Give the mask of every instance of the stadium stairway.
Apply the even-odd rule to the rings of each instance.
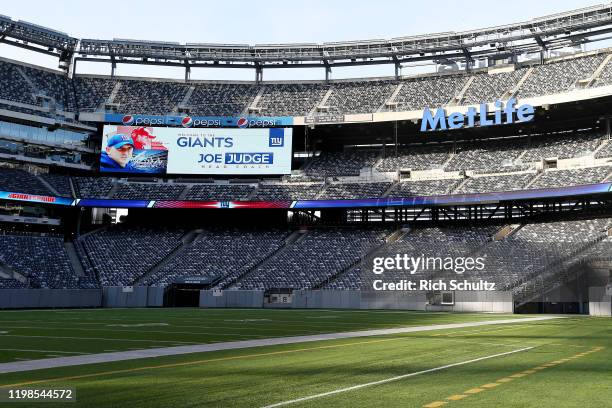
[[[600,150],[604,149],[610,142],[610,140],[605,138],[604,138],[599,145],[592,153],[593,156],[596,157]]]
[[[70,188],[71,193],[73,198],[75,198],[77,197],[76,190],[77,192],[76,188],[74,180],[73,181],[72,177],[68,177],[68,181]]]
[[[524,83],[528,78],[534,70],[534,67],[530,67],[521,78],[517,84],[511,89],[504,93],[500,98],[502,100],[506,100],[516,96],[516,95]]]
[[[335,274],[330,276],[318,284],[313,286],[312,290],[316,290],[324,288],[328,286],[335,281],[343,278],[344,275],[353,269],[359,264],[368,262],[380,254],[383,249],[389,244],[399,240],[411,232],[410,228],[406,227],[402,227],[396,230],[395,230],[385,238],[385,242],[379,245],[374,247],[361,258],[353,263],[340,270]]]
[[[83,239],[88,236],[107,230],[109,226],[103,226],[103,227],[94,229],[78,236],[72,243],[72,246],[79,260],[78,263],[80,264],[84,274],[83,276],[91,276],[98,284],[100,281],[99,272],[90,256],[89,251],[85,248]],[[77,269],[73,265],[73,269],[78,277],[80,275]],[[69,258],[70,260],[70,254],[68,251]]]
[[[390,96],[377,110],[377,112],[385,111],[387,110],[391,110],[390,108],[395,106],[398,104],[394,101],[404,85],[404,83],[400,82],[396,87],[392,94]]]
[[[120,187],[120,183],[118,183],[118,180],[114,179],[113,182],[112,188],[109,190],[105,198],[112,198],[114,194]]]
[[[299,170],[303,172],[307,171],[313,165],[314,161],[314,156],[304,162]]]
[[[377,167],[383,162],[384,158],[382,152],[379,155],[376,160],[371,166],[371,171],[376,172],[378,172]],[[360,172],[361,174],[361,171]]]
[[[455,157],[456,153],[453,151],[448,154],[448,158],[441,164],[440,168],[445,169],[446,169],[449,164],[453,159]]]
[[[493,241],[498,241],[503,240],[512,235],[516,233],[522,226],[521,224],[510,224],[501,228],[492,238]]]
[[[471,178],[469,177],[464,177],[458,184],[454,186],[450,192],[451,194],[455,194],[456,193],[467,183],[468,183]]]
[[[402,182],[398,181],[395,181],[391,183],[391,184],[387,189],[381,196],[384,197],[388,197],[391,192]]]
[[[52,195],[59,196],[61,195],[57,190],[40,175],[37,175],[36,178],[49,190]]]
[[[32,97],[35,101],[36,98],[35,95],[40,94],[40,90],[37,88],[29,77],[23,70],[20,66],[15,66],[15,69],[28,85],[29,86],[31,91]]]
[[[557,273],[552,276],[542,277],[536,277],[530,282],[524,285],[514,294],[515,308],[519,308],[531,302],[537,301],[561,286],[566,283],[579,278],[586,272],[585,264],[582,260],[574,263],[562,262],[557,269]]]
[[[586,260],[582,259],[575,260],[594,246],[608,237],[608,228],[594,238],[569,253],[561,259],[547,265],[543,268],[531,274],[529,280],[525,280],[513,288],[515,307],[520,307],[538,298],[543,296],[567,282],[579,272],[580,268],[576,268]]]
[[[608,54],[603,60],[597,68],[590,77],[583,80],[583,87],[586,88],[590,87],[600,76],[600,75],[607,65],[612,58],[612,54]]]
[[[465,94],[472,84],[474,82],[475,78],[474,76],[470,76],[463,87],[459,92],[458,94],[453,97],[450,101],[450,105],[461,105],[462,102]]]
[[[537,173],[524,187],[525,190],[530,188],[537,180],[545,174],[545,171],[541,171]]]
[[[68,256],[68,258],[76,275],[79,277],[85,277],[86,275],[83,266],[75,248],[74,243],[70,242],[64,242],[64,247]]]
[[[264,266],[278,255],[287,250],[291,244],[298,242],[305,237],[308,232],[307,230],[296,230],[287,236],[284,241],[282,246],[281,246],[267,257],[263,259],[241,274],[229,279],[224,279],[219,282],[216,287],[218,289],[227,289],[235,285],[255,271],[260,267]]]
[[[1,261],[0,262],[0,277],[7,279],[14,279],[23,283],[28,284],[30,280],[26,276],[19,272],[9,265]]]
[[[259,88],[258,92],[250,103],[246,104],[244,111],[242,113],[243,116],[245,116],[258,111],[258,104],[262,97],[265,90],[265,86],[264,88],[263,86]]]
[[[111,104],[115,102],[114,101],[122,86],[122,83],[119,81],[117,81],[111,93],[106,101],[107,104]]]
[[[260,184],[258,183],[255,188],[252,189],[245,198],[245,201],[252,201],[260,189]]]
[[[193,184],[187,184],[183,190],[178,196],[177,199],[180,200],[185,200],[188,194],[193,186]]]
[[[522,164],[522,160],[525,155],[527,155],[528,151],[528,149],[527,148],[523,148],[523,149],[519,155],[513,160],[513,164],[518,165]]]
[[[139,277],[135,279],[132,285],[144,285],[148,278],[153,275],[172,260],[179,254],[192,244],[199,236],[203,234],[203,230],[199,229],[188,231],[181,239],[181,243],[164,258]]]
[[[323,96],[321,100],[316,104],[315,104],[309,112],[308,115],[310,117],[314,116],[318,112],[324,111],[324,110],[328,108],[327,103],[332,94],[335,88],[331,87],[330,87]]]
[[[176,107],[176,111],[178,112],[178,108],[185,107],[187,107],[189,104],[189,100],[191,97],[191,96],[195,90],[195,86],[193,85],[191,85],[184,96],[180,104]]]
[[[321,199],[321,198],[325,192],[328,186],[328,184],[326,183],[324,184],[323,184],[321,188],[317,194],[315,195],[314,199],[317,200]]]

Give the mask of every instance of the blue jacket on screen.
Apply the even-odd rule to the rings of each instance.
[[[123,170],[123,171],[132,170],[132,166],[130,162],[128,162],[126,166],[122,167],[109,156],[106,152],[102,152],[100,162],[100,168],[103,169]]]

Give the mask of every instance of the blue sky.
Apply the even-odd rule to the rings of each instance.
[[[320,0],[298,1],[262,0],[256,3],[236,0],[214,1],[184,1],[175,3],[164,1],[125,1],[108,0],[97,2],[71,1],[23,1],[3,3],[0,14],[59,30],[80,38],[126,38],[186,42],[259,44],[263,43],[316,42],[386,38],[428,33],[467,30],[528,20],[532,18],[597,4],[602,2],[573,0],[496,2],[477,0],[462,2],[447,0],[420,2],[385,0],[368,1],[352,0]],[[117,75],[170,77],[183,78],[182,69],[119,65]],[[252,80],[255,74],[250,70],[193,69],[193,79],[233,79]],[[57,68],[57,61],[44,56],[36,55],[2,44],[0,48],[0,56]],[[322,78],[323,70],[288,69],[279,70],[264,70],[264,80]],[[334,70],[333,78],[392,75],[392,66],[377,66]],[[105,74],[111,73],[109,64],[82,64],[78,71]]]

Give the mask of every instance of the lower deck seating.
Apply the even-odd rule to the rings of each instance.
[[[81,256],[86,256],[100,282],[104,286],[132,285],[134,281],[144,274],[155,265],[161,261],[180,245],[180,240],[185,231],[180,229],[133,227],[116,225],[79,238],[79,243],[82,247]]]
[[[0,235],[0,260],[17,272],[28,278],[30,287],[34,288],[55,289],[68,289],[81,287],[79,278],[73,269],[64,246],[63,238],[59,236],[30,234],[24,234],[16,235],[8,233]],[[23,286],[13,282],[12,285]]]
[[[241,275],[272,254],[282,246],[285,238],[288,234],[288,230],[274,228],[264,229],[238,228],[218,228],[216,229],[206,229],[199,234],[195,241],[185,247],[164,266],[153,275],[148,277],[147,284],[154,285],[167,285],[181,278],[198,276],[209,278],[213,281],[228,282]]]
[[[524,292],[525,284],[534,280],[551,279],[553,284],[559,273],[577,263],[593,259],[611,259],[612,243],[608,232],[612,227],[612,218],[597,218],[595,219],[538,223],[530,223],[521,226],[503,239],[496,240],[492,238],[504,225],[461,227],[451,227],[415,228],[397,241],[386,245],[374,253],[376,257],[394,256],[398,254],[407,254],[411,256],[440,257],[470,257],[483,259],[484,268],[460,274],[462,278],[468,278],[473,281],[481,279],[496,283],[498,290],[512,290],[517,296]],[[370,289],[373,278],[371,262],[359,264],[326,285],[326,289]],[[438,269],[432,269],[415,276],[396,271],[391,280],[418,278],[424,276],[436,278],[456,278],[460,276]]]
[[[373,248],[382,244],[388,231],[380,229],[316,229],[307,232],[300,238],[277,253],[267,262],[248,274],[233,286],[237,289],[301,288],[308,289],[322,284],[344,270],[356,263]]]

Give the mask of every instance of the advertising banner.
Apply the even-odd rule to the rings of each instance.
[[[292,143],[292,128],[250,128],[246,129],[212,128],[171,128],[136,126],[105,125],[103,131],[100,164],[100,172],[122,173],[173,174],[238,175],[278,175],[291,173]]]
[[[187,128],[198,127],[227,127],[248,128],[259,127],[257,128],[274,127],[287,127],[293,125],[293,118],[288,116],[272,117],[248,116],[235,117],[229,116],[167,116],[151,115],[108,113],[104,115],[104,122],[110,124],[117,124],[129,126],[174,126]]]

